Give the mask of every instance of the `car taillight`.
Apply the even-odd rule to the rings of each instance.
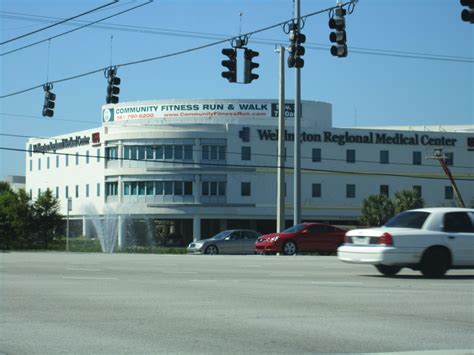
[[[385,232],[379,239],[378,243],[380,244],[389,245],[393,245],[393,240],[392,235],[387,232]]]

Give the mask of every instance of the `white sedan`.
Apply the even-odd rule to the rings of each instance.
[[[474,268],[474,209],[438,207],[418,209],[403,212],[394,217],[383,226],[378,228],[350,230],[346,233],[344,245],[338,248],[338,258],[343,262],[372,264],[383,274],[387,276],[396,275],[402,268],[406,267],[416,270],[420,270],[423,275],[429,277],[441,277],[450,269],[469,269]]]

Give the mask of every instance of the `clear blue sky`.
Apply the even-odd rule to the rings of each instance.
[[[474,124],[474,26],[460,21],[461,6],[457,0],[360,0],[353,13],[346,18],[349,56],[341,59],[331,56],[329,52],[328,13],[309,17],[302,32],[307,36],[305,66],[302,71],[302,99],[326,101],[333,104],[333,123],[337,127],[379,125]],[[215,42],[225,36],[239,35],[240,12],[242,33],[250,32],[290,19],[293,15],[293,0],[156,0],[151,4],[103,22],[118,25],[113,28],[89,27],[50,41],[48,74],[48,42],[0,57],[1,75],[0,96],[43,84],[48,76],[53,81],[88,72],[108,66],[111,60],[110,39],[113,34],[112,64],[116,65],[159,56]],[[118,76],[122,79],[120,101],[209,98],[257,98],[276,99],[278,95],[278,55],[273,51],[276,43],[287,45],[289,37],[279,28],[252,35],[248,47],[260,52],[258,73],[261,78],[248,85],[231,84],[221,77],[222,48],[229,47],[228,43],[173,57],[119,68]],[[101,72],[74,80],[56,84],[53,89],[57,96],[54,119],[42,118],[43,92],[41,88],[0,100],[0,134],[47,137],[97,127],[101,125],[100,108],[105,102],[106,80]],[[92,0],[0,0],[1,42],[44,27],[61,19],[71,17],[109,2]],[[7,175],[25,175],[25,154],[0,150],[0,180]],[[423,59],[355,53],[358,48],[407,52],[469,58],[471,62]],[[61,25],[0,46],[0,54],[75,28],[70,25]],[[93,21],[144,2],[122,0],[104,10],[78,19],[85,21]],[[335,5],[335,0],[301,0],[301,14],[305,15]],[[0,135],[0,146],[24,149],[26,138],[15,138]],[[294,71],[287,70],[286,99],[294,99]]]

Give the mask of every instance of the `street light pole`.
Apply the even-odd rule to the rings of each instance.
[[[285,170],[284,166],[285,146],[285,91],[284,86],[285,82],[284,71],[284,65],[285,48],[281,45],[279,49],[280,57],[279,80],[279,103],[278,126],[278,168],[277,179],[277,232],[282,232],[285,228]]]
[[[72,198],[68,197],[67,200],[67,214],[66,239],[66,251],[69,251],[69,211],[72,210]]]
[[[300,156],[301,148],[300,142],[301,118],[301,85],[300,68],[296,66],[295,77],[295,106],[294,129],[294,225],[301,223],[301,154]],[[300,0],[295,0],[295,18],[298,24],[300,23]]]

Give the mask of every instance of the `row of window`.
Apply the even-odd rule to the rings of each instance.
[[[64,167],[68,167],[70,162],[70,157],[75,160],[75,165],[79,165],[81,158],[85,159],[85,163],[88,164],[90,163],[90,153],[87,149],[85,156],[81,156],[78,152],[74,155],[70,154],[59,155],[59,154],[54,157],[47,156],[45,160],[46,162],[46,169],[50,169],[51,165],[51,161],[55,161],[55,168],[59,168],[61,164],[61,160],[63,160]],[[42,158],[38,158],[37,165],[37,169],[39,172],[42,168]],[[100,162],[101,155],[100,154],[100,148],[98,148],[96,155],[96,162]],[[33,161],[31,158],[29,161],[29,171],[33,171]]]
[[[131,196],[135,195],[140,196],[161,196],[165,195],[186,196],[193,196],[193,181],[141,181],[139,182],[124,182],[124,196]],[[201,196],[226,196],[226,181],[203,181],[201,187]],[[105,185],[105,196],[111,196],[118,195],[118,182],[107,182]],[[312,183],[312,197],[317,198],[322,198],[322,183]],[[241,196],[251,196],[251,182],[241,182]],[[346,184],[346,198],[356,198],[356,184]],[[452,186],[445,186],[445,200],[454,200],[454,191]],[[380,193],[389,196],[389,185],[380,185]],[[422,194],[422,186],[416,185],[412,187],[421,198]],[[74,196],[79,199],[80,193],[80,189],[79,185],[75,185]],[[69,193],[69,186],[65,186],[64,193],[65,198],[73,197]],[[85,184],[85,197],[90,197],[90,191],[89,184]],[[100,197],[100,183],[96,183],[96,196]],[[60,194],[59,187],[55,187],[55,197],[60,199]],[[41,189],[38,189],[38,197],[41,193]],[[32,191],[30,188],[30,198],[32,198]],[[285,185],[285,197],[286,195],[286,183]]]

